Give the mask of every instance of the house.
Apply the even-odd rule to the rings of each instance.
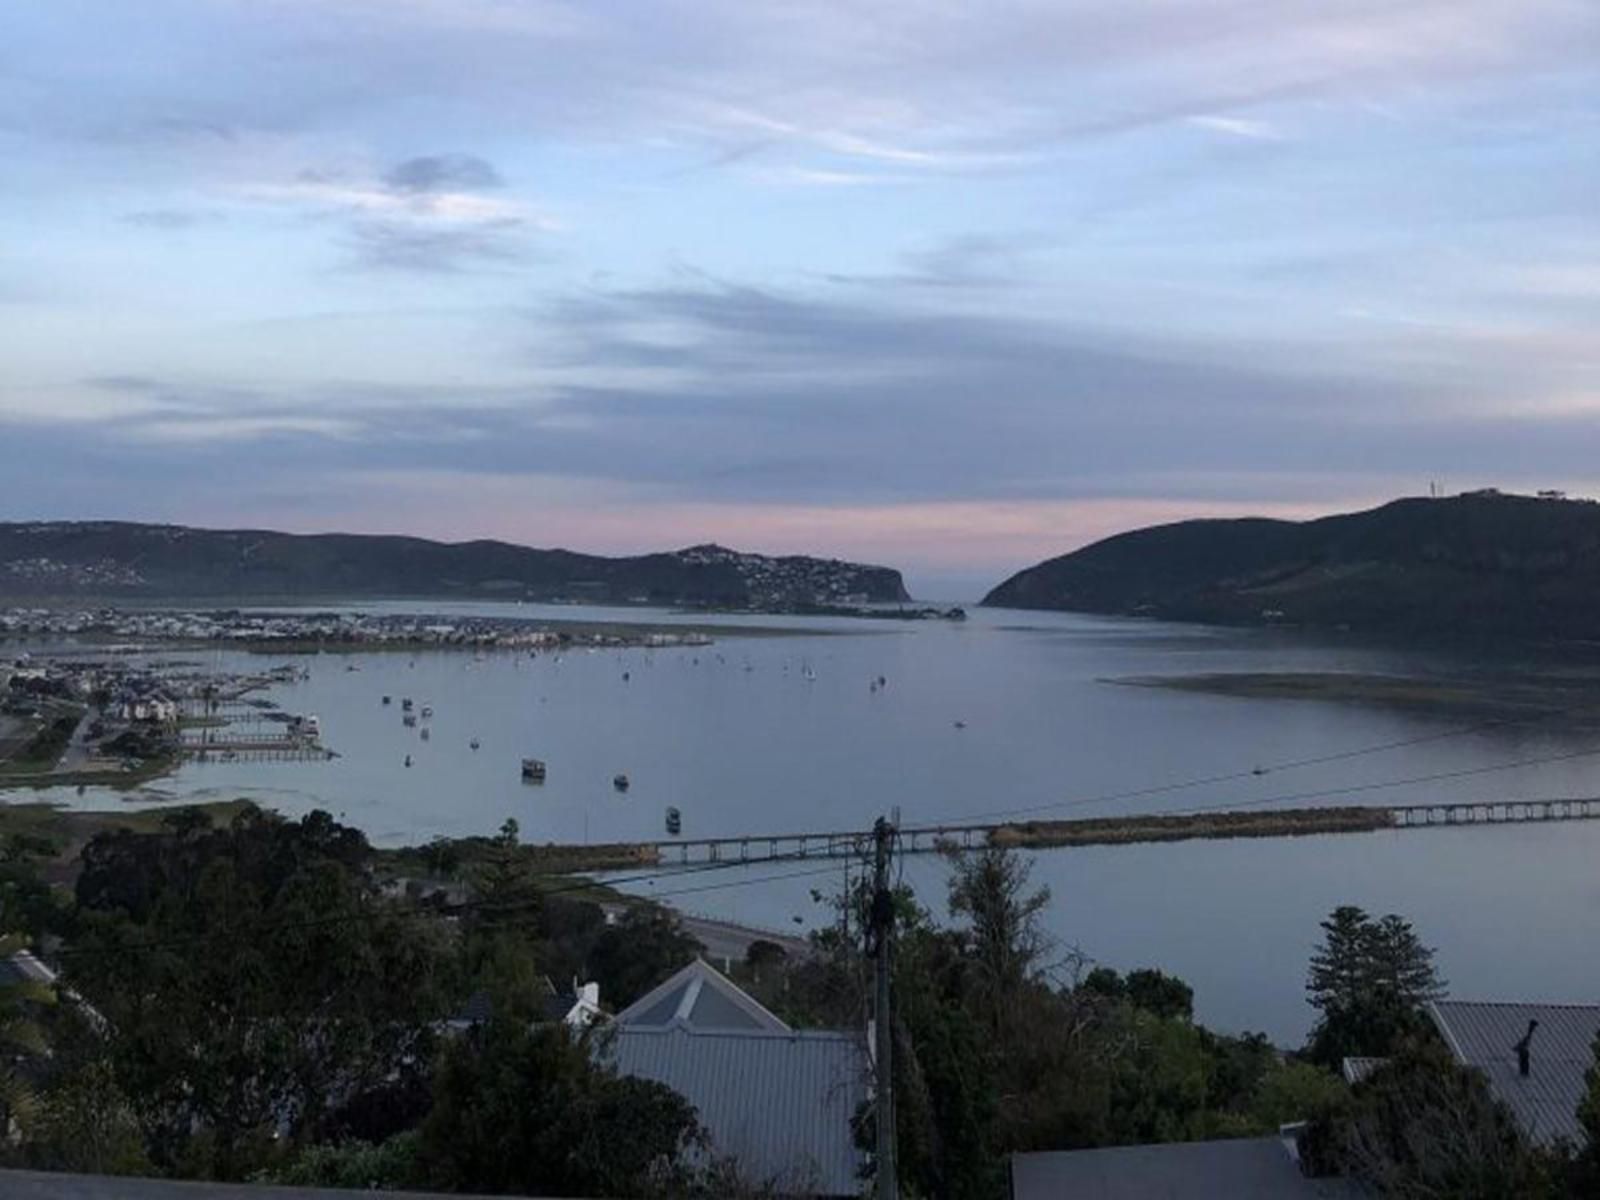
[[[1010,1194],[1013,1200],[1220,1200],[1356,1200],[1366,1194],[1350,1181],[1338,1178],[1310,1178],[1301,1172],[1295,1140],[1291,1135],[1217,1141],[1145,1145],[1073,1151],[1014,1154],[1010,1162]]]
[[[571,991],[561,991],[546,977],[540,1000],[541,1022],[550,1024],[561,1023],[576,1031],[582,1031],[605,1017],[600,1004],[600,989],[597,981],[579,985],[575,979]],[[458,1032],[489,1021],[492,1009],[488,993],[481,990],[469,996],[461,1011],[446,1023],[446,1028]]]
[[[1531,1142],[1546,1145],[1563,1138],[1580,1144],[1585,1138],[1575,1114],[1586,1088],[1585,1072],[1595,1066],[1595,1044],[1600,1032],[1600,1005],[1499,1003],[1440,1000],[1429,1004],[1427,1012],[1457,1062],[1482,1071],[1494,1096],[1508,1107]]]
[[[863,1034],[854,1032],[795,1030],[703,961],[697,959],[616,1016],[598,1051],[619,1073],[664,1083],[693,1103],[710,1138],[712,1155],[732,1159],[744,1180],[784,1195],[857,1196],[863,1188],[865,1153],[854,1144],[854,1118],[869,1097],[870,1067]]]
[[[1353,1086],[1364,1081],[1375,1071],[1386,1064],[1389,1060],[1383,1057],[1373,1057],[1353,1056],[1342,1059],[1341,1072],[1347,1084]]]
[[[26,949],[20,949],[0,958],[0,988],[29,983],[50,987],[57,983],[57,973]]]

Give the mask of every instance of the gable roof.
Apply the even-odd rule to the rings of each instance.
[[[615,1024],[599,1051],[620,1073],[663,1083],[694,1104],[715,1156],[732,1156],[743,1179],[781,1194],[854,1196],[860,1193],[864,1153],[855,1147],[852,1120],[867,1096],[869,1067],[863,1037],[852,1033],[825,1031],[701,1030],[677,1020],[667,1027]]]
[[[665,1028],[678,1024],[700,1031],[715,1030],[764,1031],[786,1033],[791,1030],[783,1021],[701,959],[696,959],[615,1016],[617,1025],[644,1028]]]
[[[1441,1000],[1428,1005],[1428,1013],[1458,1061],[1483,1071],[1494,1095],[1508,1106],[1529,1138],[1544,1145],[1563,1137],[1579,1143],[1586,1139],[1575,1114],[1585,1089],[1585,1072],[1595,1065],[1594,1041],[1600,1034],[1600,1005],[1570,1005],[1476,1002]],[[1530,1019],[1539,1023],[1530,1043],[1530,1075],[1520,1076],[1515,1045],[1527,1034]]]
[[[53,985],[57,979],[56,973],[27,949],[21,949],[0,958],[0,987],[26,983]]]
[[[1205,1142],[1147,1145],[1075,1151],[1014,1154],[1011,1158],[1011,1195],[1014,1200],[1212,1200],[1225,1196],[1230,1200],[1350,1200],[1365,1195],[1352,1181],[1339,1178],[1310,1178],[1301,1173],[1295,1153],[1280,1137],[1269,1137]]]

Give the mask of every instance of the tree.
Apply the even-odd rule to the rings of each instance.
[[[1408,922],[1392,914],[1376,921],[1358,907],[1342,905],[1320,924],[1325,938],[1312,956],[1307,983],[1308,1002],[1322,1013],[1311,1035],[1307,1053],[1315,1061],[1334,1068],[1347,1056],[1385,1056],[1402,1041],[1426,1031],[1420,1008],[1443,994],[1444,986],[1433,964],[1434,950],[1423,945]]]
[[[590,962],[594,979],[600,983],[602,999],[620,1010],[695,958],[704,947],[684,930],[678,915],[660,905],[629,905],[615,924],[606,927],[596,941]]]
[[[1032,864],[1015,850],[991,845],[973,853],[952,855],[953,872],[947,889],[950,914],[968,921],[977,983],[989,1023],[997,1031],[1004,1027],[1006,998],[1016,993],[1040,968],[1049,944],[1038,917],[1049,904],[1050,892],[1046,886],[1028,892]]]
[[[1316,1174],[1346,1173],[1388,1200],[1504,1200],[1507,1196],[1528,1200],[1557,1197],[1551,1163],[1527,1144],[1514,1118],[1491,1094],[1483,1074],[1460,1065],[1436,1044],[1413,1042],[1399,1048],[1392,1058],[1354,1088],[1348,1103],[1315,1122],[1302,1140],[1302,1156]]]
[[[114,1175],[147,1173],[151,1166],[144,1152],[135,1111],[117,1085],[111,1065],[101,1058],[76,1065],[52,1080],[41,1098],[36,1126],[30,1130],[25,1157],[30,1166],[51,1170]]]
[[[1189,1021],[1193,1016],[1193,989],[1182,980],[1156,969],[1133,970],[1126,976],[1126,996],[1129,1004],[1159,1017]]]
[[[494,1019],[446,1045],[434,1078],[434,1107],[422,1128],[417,1153],[419,1176],[427,1186],[451,1190],[538,1195],[597,1196],[645,1195],[668,1185],[687,1182],[690,1151],[704,1143],[692,1105],[661,1083],[616,1075],[596,1063],[593,1043],[555,1024],[532,1028],[521,1022]]]
[[[1593,1047],[1594,1064],[1585,1073],[1585,1089],[1577,1110],[1577,1117],[1585,1139],[1584,1145],[1576,1148],[1569,1169],[1569,1193],[1575,1197],[1587,1197],[1600,1196],[1600,1034],[1597,1034]]]
[[[293,823],[250,808],[224,829],[191,823],[154,834],[104,834],[86,846],[78,890],[79,945],[69,963],[70,979],[105,1018],[90,1034],[137,1116],[148,1154],[158,1167],[221,1178],[240,1177],[252,1169],[280,1131],[297,1141],[310,1136],[336,1101],[357,1094],[430,1055],[434,1021],[444,1014],[442,932],[418,923],[381,897],[366,868],[370,853],[362,836],[319,811]]]

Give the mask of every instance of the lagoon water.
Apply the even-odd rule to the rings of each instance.
[[[1114,677],[1244,670],[1436,671],[1465,665],[1439,656],[1265,632],[1225,631],[1068,615],[976,610],[966,623],[716,618],[745,630],[708,647],[529,654],[426,651],[299,656],[310,678],[271,693],[286,710],[319,715],[332,763],[196,763],[131,798],[145,803],[249,796],[289,814],[325,807],[384,845],[493,830],[515,816],[527,841],[660,840],[667,806],[681,809],[685,837],[864,828],[896,807],[907,824],[1026,812],[1045,817],[1257,804],[1292,795],[1295,803],[1375,803],[1594,795],[1600,766],[1600,733],[1533,723],[1452,736],[1206,787],[1169,785],[1459,730],[1464,722],[1336,702],[1239,699],[1113,684]],[[1300,1039],[1311,1016],[1300,991],[1318,920],[1340,902],[1408,915],[1432,945],[1457,997],[1600,1000],[1600,823],[1045,851],[1034,856],[1034,880],[1053,889],[1049,926],[1062,946],[1121,969],[1155,964],[1192,982],[1201,1019],[1227,1029],[1261,1029],[1285,1043]],[[837,886],[845,868],[803,864],[744,868],[630,885],[695,910],[793,931],[824,918],[810,890]],[[565,618],[704,622],[667,613],[463,604],[451,610]],[[943,867],[934,859],[910,859],[904,869],[928,906],[943,909]],[[401,697],[433,706],[429,741],[401,725]],[[181,655],[241,671],[277,661],[228,650]],[[548,760],[544,786],[523,785],[517,768],[523,755]],[[94,808],[128,803],[112,792],[45,796]],[[1483,773],[1344,794],[1337,790],[1463,771]],[[1597,754],[1501,771],[1500,764],[1590,750]],[[367,605],[363,609],[439,611],[439,605]],[[626,795],[611,788],[618,771],[633,781]]]

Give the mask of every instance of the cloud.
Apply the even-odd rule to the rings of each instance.
[[[504,180],[492,163],[468,153],[445,153],[406,158],[379,174],[345,169],[306,168],[288,182],[256,184],[245,189],[248,196],[267,203],[297,206],[340,219],[344,227],[342,241],[351,254],[349,265],[359,269],[437,273],[457,273],[515,264],[535,257],[531,241],[534,233],[554,230],[555,224],[514,199],[484,194],[504,188]]]
[[[354,265],[365,269],[441,273],[449,273],[496,266],[509,266],[529,260],[534,254],[528,244],[525,223],[512,217],[448,226],[403,221],[363,220],[351,223],[345,242],[352,250]]]
[[[146,229],[169,231],[179,231],[221,220],[221,215],[211,210],[179,209],[143,209],[125,213],[118,219],[125,224]]]
[[[383,177],[384,183],[394,192],[412,194],[429,194],[491,190],[504,186],[504,181],[494,167],[482,158],[467,154],[444,154],[415,157],[396,164]]]
[[[1263,120],[1205,114],[1186,117],[1187,123],[1199,128],[1249,140],[1282,141],[1285,135],[1271,123]]]
[[[1329,371],[1322,355],[1266,365],[1241,352],[1232,363],[1172,341],[1111,335],[1022,316],[945,315],[884,300],[677,281],[664,287],[569,294],[531,313],[524,381],[495,388],[354,385],[337,381],[270,389],[100,377],[91,386],[141,403],[90,435],[156,446],[205,444],[227,478],[246,461],[266,471],[450,471],[487,476],[536,474],[654,489],[678,502],[837,505],[1052,502],[1087,498],[1189,495],[1220,503],[1286,490],[1295,477],[1326,481],[1330,472],[1424,478],[1450,470],[1484,472],[1518,457],[1577,474],[1600,439],[1578,411],[1509,411],[1497,383],[1438,385],[1358,370]]]

